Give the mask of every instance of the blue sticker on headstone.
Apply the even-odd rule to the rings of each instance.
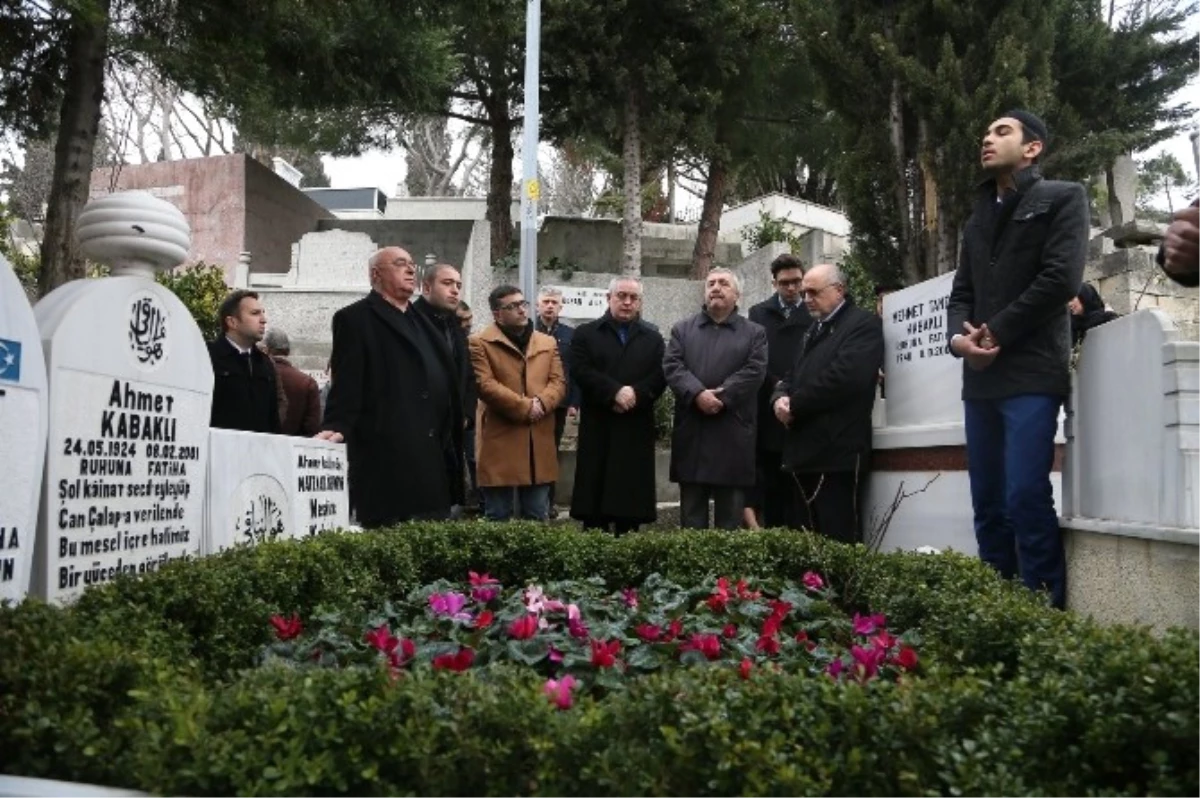
[[[20,376],[21,346],[20,342],[0,338],[0,380],[19,381]]]

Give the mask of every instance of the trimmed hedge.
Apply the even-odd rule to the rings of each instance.
[[[98,783],[173,794],[1196,794],[1200,791],[1200,637],[1179,629],[1158,638],[1142,628],[1106,627],[1046,608],[1040,598],[1001,580],[975,559],[954,555],[873,554],[801,533],[654,533],[615,538],[537,525],[417,524],[392,531],[269,544],[167,567],[158,573],[91,589],[72,607],[58,610],[33,601],[0,609],[0,748],[6,773]],[[271,637],[268,615],[371,609],[438,578],[461,579],[468,570],[487,571],[508,585],[598,574],[613,586],[637,584],[654,572],[681,583],[716,575],[796,578],[813,569],[830,581],[850,611],[884,612],[894,628],[916,628],[922,635],[922,676],[897,683],[842,684],[826,678],[759,673],[745,682],[729,669],[684,668],[636,679],[627,690],[558,711],[541,693],[542,680],[528,670],[503,665],[482,673],[448,674],[420,670],[394,683],[381,671],[256,667],[255,657]]]

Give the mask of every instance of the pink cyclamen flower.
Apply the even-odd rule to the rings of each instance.
[[[622,599],[624,604],[627,608],[634,609],[638,609],[638,594],[636,588],[626,588],[622,590]]]
[[[549,648],[548,657],[551,662],[556,663],[561,663],[563,660],[563,653],[551,645]]]
[[[435,615],[444,616],[449,616],[457,620],[468,620],[472,617],[463,610],[467,600],[465,595],[455,592],[435,593],[428,598],[431,608]]]
[[[545,600],[544,594],[541,588],[534,585],[531,585],[525,589],[524,602],[527,610],[531,613],[540,613],[544,610]]]
[[[566,608],[566,604],[560,600],[545,600],[543,603],[543,611],[548,612],[563,612]]]
[[[802,576],[802,582],[807,589],[815,591],[820,590],[824,587],[825,584],[821,576],[814,572],[808,571]]]
[[[491,577],[486,572],[482,574],[471,571],[469,573],[469,581],[472,587],[485,587],[499,584],[497,580]]]
[[[486,604],[494,600],[499,594],[499,588],[495,587],[476,587],[472,589],[471,597],[477,602],[482,604]]]
[[[867,616],[863,616],[856,613],[853,620],[853,632],[857,635],[873,635],[878,630],[883,629],[886,623],[886,617],[882,614],[878,614]]]
[[[841,659],[835,659],[827,665],[825,673],[834,679],[838,679],[844,670],[845,667]]]
[[[870,648],[854,645],[849,652],[855,661],[855,667],[863,679],[868,679],[876,675],[886,656],[886,651],[878,648]]]
[[[571,692],[576,684],[575,678],[568,674],[558,680],[550,679],[544,685],[543,692],[559,709],[564,710],[570,708],[573,702]]]
[[[885,630],[880,630],[877,635],[871,638],[872,645],[877,648],[885,651],[889,650],[898,642],[898,638],[890,634]]]

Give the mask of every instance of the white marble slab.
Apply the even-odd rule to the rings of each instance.
[[[40,512],[32,592],[50,601],[67,601],[90,585],[104,583],[120,573],[140,574],[155,570],[169,560],[199,555],[208,451],[208,428],[213,382],[210,360],[199,330],[189,311],[174,294],[146,277],[123,276],[69,282],[42,299],[34,309],[46,361],[50,398],[44,498]]]
[[[0,486],[0,586],[0,600],[21,601],[28,592],[31,579],[37,517],[45,458],[48,418],[48,396],[45,366],[40,337],[32,308],[18,279],[7,260],[0,254]]]

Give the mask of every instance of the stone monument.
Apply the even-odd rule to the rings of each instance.
[[[344,529],[349,526],[349,512],[346,445],[314,439],[212,428],[210,435],[210,464],[207,500],[207,519],[202,554],[214,554],[236,545],[253,545],[278,539],[307,537],[327,530]]]
[[[38,501],[40,497],[47,436],[47,391],[45,366],[39,334],[32,309],[19,281],[6,259],[0,254],[0,454],[0,472],[4,488],[0,492],[0,600],[20,601],[28,592],[32,568]]]
[[[79,217],[78,236],[82,252],[92,260],[110,264],[113,276],[71,281],[39,301],[34,311],[44,350],[49,389],[49,442],[36,548],[32,592],[46,600],[64,602],[77,596],[87,586],[108,581],[120,574],[140,574],[156,570],[167,561],[200,554],[208,448],[208,427],[214,378],[205,343],[188,309],[174,294],[154,281],[155,271],[176,266],[188,255],[190,230],[182,214],[174,205],[143,192],[122,192],[91,201]]]

